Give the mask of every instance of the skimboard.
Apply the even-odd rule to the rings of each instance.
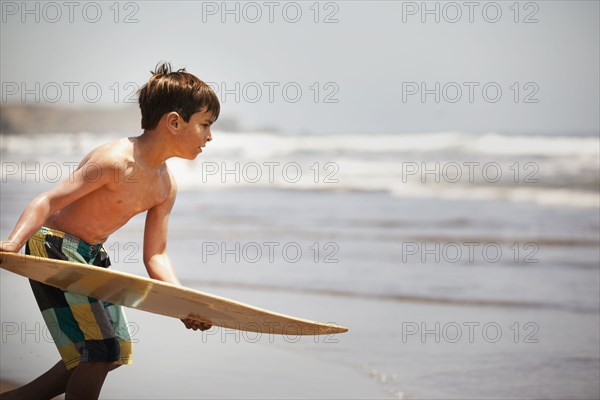
[[[118,271],[65,261],[20,254],[0,252],[0,268],[61,289],[132,308],[180,319],[190,318],[224,328],[261,333],[293,335],[314,335],[333,334],[347,332],[347,328],[329,323],[321,323],[284,315],[248,305],[225,298],[156,280]]]

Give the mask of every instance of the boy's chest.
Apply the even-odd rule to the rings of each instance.
[[[137,171],[137,173],[122,176],[120,180],[109,186],[111,193],[112,203],[114,207],[121,209],[126,213],[136,214],[147,210],[167,200],[171,187],[167,174],[151,174],[144,171]]]

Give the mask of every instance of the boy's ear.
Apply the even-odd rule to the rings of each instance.
[[[172,111],[168,113],[166,118],[167,126],[168,128],[171,132],[176,134],[179,129],[181,126],[181,118],[177,112]]]

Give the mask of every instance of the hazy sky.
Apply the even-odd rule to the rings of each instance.
[[[52,101],[83,106],[124,104],[124,98],[136,89],[127,83],[144,84],[157,61],[170,60],[175,67],[184,67],[205,81],[217,83],[222,103],[222,115],[237,116],[244,127],[274,126],[291,133],[303,132],[322,133],[336,132],[373,133],[453,131],[480,132],[599,132],[599,3],[595,1],[541,1],[516,3],[512,1],[427,2],[425,13],[421,1],[341,1],[175,2],[159,1],[63,3],[28,2],[25,10],[21,1],[2,1],[1,58],[2,102],[37,101],[48,105]]]

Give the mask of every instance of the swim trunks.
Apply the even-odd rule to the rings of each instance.
[[[113,362],[117,364],[132,364],[132,341],[129,332],[126,318],[121,306],[59,289],[30,279],[31,287],[48,329],[67,369],[75,368],[81,362]],[[47,258],[64,260],[106,268],[110,267],[110,259],[101,244],[91,245],[82,240],[58,230],[43,227],[27,241],[25,252],[32,255]]]

